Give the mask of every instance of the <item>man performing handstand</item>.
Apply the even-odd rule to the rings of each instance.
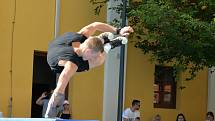
[[[64,99],[64,95],[65,89],[70,79],[76,72],[80,72],[87,71],[92,68],[96,67],[104,63],[105,57],[105,51],[107,54],[109,50],[122,45],[125,38],[123,37],[118,37],[112,40],[111,33],[103,33],[97,37],[98,36],[92,36],[96,31],[105,32],[110,32],[119,34],[121,36],[128,36],[134,30],[129,26],[125,27],[121,29],[118,29],[110,25],[104,23],[98,22],[94,22],[82,28],[79,32],[75,33],[70,32],[63,35],[50,42],[48,50],[47,59],[48,63],[52,70],[56,73],[61,73],[58,80],[57,85],[49,101],[47,109],[45,116],[47,118],[55,118],[57,114],[56,113],[56,107],[62,105]]]

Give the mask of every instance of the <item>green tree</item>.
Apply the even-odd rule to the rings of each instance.
[[[146,54],[150,54],[152,59],[153,60],[161,64],[166,64],[171,63],[175,69],[177,73],[184,71],[189,71],[190,76],[185,79],[190,80],[196,76],[197,72],[205,67],[210,67],[215,66],[215,22],[213,21],[215,10],[215,6],[211,2],[204,0],[199,1],[197,0],[170,0],[172,1],[164,0],[146,0],[148,1],[130,3],[129,12],[128,12],[130,23],[135,29],[135,47],[139,48]]]
[[[134,2],[137,0],[130,0],[129,5],[127,11],[126,10],[129,20],[129,24],[134,28],[135,32],[132,37],[133,37],[135,47],[140,49],[144,52],[142,53],[151,55],[151,60],[156,62],[160,64],[172,64],[175,70],[175,74],[185,71],[189,71],[190,75],[186,80],[190,80],[194,78],[199,71],[206,67],[210,67],[215,66],[215,3],[210,0],[144,0],[140,2]],[[119,12],[122,10],[120,5],[116,8],[111,8]]]

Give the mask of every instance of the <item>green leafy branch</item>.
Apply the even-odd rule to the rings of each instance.
[[[165,1],[158,0],[158,1],[153,0],[149,0],[146,2],[142,2],[138,4],[130,10],[129,15],[131,25],[135,28],[136,31],[135,34],[136,39],[135,43],[135,47],[139,48],[146,54],[150,54],[152,59],[153,60],[161,64],[167,64],[171,63],[178,73],[182,71],[188,71],[191,75],[185,79],[188,80],[192,80],[196,75],[198,71],[204,69],[204,67],[210,67],[215,66],[215,57],[213,56],[215,53],[215,36],[214,37],[215,29],[215,22],[212,22],[212,18],[209,23],[208,21],[210,20],[202,18],[198,18],[197,14],[190,14],[182,12],[186,9],[180,10],[172,3]]]
[[[196,76],[198,72],[206,67],[210,67],[215,66],[215,28],[215,6],[214,2],[207,0],[146,0],[139,2],[137,2],[130,0],[126,11],[129,19],[129,24],[134,28],[135,32],[133,35],[133,40],[135,47],[140,49],[144,52],[142,53],[151,55],[151,60],[157,63],[162,64],[172,64],[175,70],[176,75],[181,72],[188,71],[190,75],[186,80],[191,80]],[[111,8],[117,12],[120,13],[122,5]],[[96,4],[96,2],[92,2],[98,7],[108,1],[103,1],[103,3]],[[101,11],[95,9],[97,14]]]

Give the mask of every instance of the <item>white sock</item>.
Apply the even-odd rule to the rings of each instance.
[[[107,54],[111,49],[111,45],[108,43],[107,42],[104,46],[104,50]]]
[[[110,32],[108,34],[108,38],[111,42],[114,38],[114,34]]]
[[[125,37],[123,37],[122,42],[122,44],[127,44],[128,43],[128,39]]]

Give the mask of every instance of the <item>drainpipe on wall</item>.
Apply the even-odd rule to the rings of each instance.
[[[59,32],[59,27],[60,13],[60,0],[56,0],[55,3],[55,26],[54,37],[56,38],[58,36]]]
[[[56,39],[59,34],[60,22],[60,0],[55,0],[55,27],[54,25],[55,28],[54,32],[54,36]],[[58,79],[60,75],[60,73],[58,73],[54,76],[56,76],[56,84],[57,86]]]
[[[12,111],[13,107],[12,103],[13,95],[13,91],[12,93],[13,89],[13,56],[14,36],[15,27],[16,15],[16,10],[17,10],[16,6],[17,8],[16,3],[18,1],[14,0],[14,8],[12,21],[11,36],[11,48],[10,67],[9,74],[10,72],[10,94],[9,101],[8,110],[9,108],[8,113],[8,117],[13,117],[13,109]]]

